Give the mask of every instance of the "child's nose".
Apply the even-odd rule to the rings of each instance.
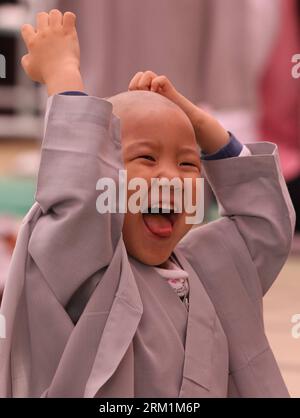
[[[179,177],[181,180],[182,178],[182,174],[179,166],[175,164],[165,163],[161,163],[158,167],[156,171],[155,177],[160,178],[165,177],[163,178],[168,178],[170,181],[171,179]]]

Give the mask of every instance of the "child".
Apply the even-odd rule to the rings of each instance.
[[[0,341],[0,395],[6,397],[258,397],[280,397],[288,394],[264,332],[262,312],[262,298],[277,276],[289,253],[294,227],[294,214],[279,165],[276,145],[267,142],[251,144],[244,147],[215,120],[178,93],[167,78],[149,71],[136,73],[129,86],[129,90],[106,100],[86,96],[79,68],[79,50],[74,14],[51,10],[37,15],[37,28],[24,24],[22,34],[29,52],[21,62],[30,79],[46,84],[49,95],[35,203],[23,221],[12,260],[9,278],[4,291],[1,312],[6,318],[6,338]],[[191,178],[194,194],[201,164],[219,202],[221,219],[193,229],[185,221],[186,212],[168,215],[136,213],[99,213],[96,208],[98,178],[106,177],[118,182],[119,171],[126,168],[129,179],[144,178],[149,186],[151,178]],[[200,162],[198,145],[203,153]],[[164,203],[160,200],[160,212]]]

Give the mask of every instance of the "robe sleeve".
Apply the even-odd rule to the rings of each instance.
[[[41,209],[41,213],[33,229],[28,246],[29,253],[58,300],[64,306],[82,283],[100,269],[109,264],[121,235],[124,214],[114,213],[98,213],[96,203],[100,191],[96,189],[97,180],[104,177],[112,178],[117,186],[119,171],[123,166],[120,138],[120,119],[112,113],[112,104],[106,100],[91,96],[77,96],[55,95],[48,98],[44,133],[35,199]]]
[[[246,144],[252,155],[207,161],[203,161],[203,169],[217,199],[221,219],[193,229],[184,238],[178,245],[184,252],[189,253],[188,258],[193,259],[201,258],[198,252],[199,243],[202,238],[202,227],[208,233],[220,240],[222,245],[229,249],[233,259],[238,259],[242,253],[241,248],[246,247],[251,260],[257,271],[261,288],[261,295],[265,294],[276,278],[288,256],[292,241],[295,223],[295,212],[281,171],[277,146],[268,142],[260,142],[260,143]]]

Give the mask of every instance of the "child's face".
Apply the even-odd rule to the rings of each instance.
[[[193,128],[188,118],[182,110],[174,106],[169,106],[162,102],[150,100],[126,110],[126,117],[122,113],[121,120],[122,146],[124,163],[127,171],[127,181],[137,177],[146,179],[148,186],[149,207],[151,203],[151,178],[165,177],[170,180],[176,176],[182,181],[186,178],[192,178],[193,197],[195,194],[196,178],[200,177],[200,159]],[[172,216],[172,222],[170,215],[133,213],[127,212],[124,219],[123,236],[126,248],[129,254],[143,263],[150,265],[159,265],[166,261],[179,240],[190,230],[191,225],[186,223],[185,217],[188,215],[183,211]],[[171,208],[175,190],[171,188]],[[128,199],[136,190],[128,191]],[[162,196],[160,189],[159,201],[161,202]]]

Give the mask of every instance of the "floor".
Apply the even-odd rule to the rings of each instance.
[[[291,322],[292,318],[295,314],[299,314],[300,319],[300,253],[298,256],[294,255],[290,256],[288,261],[283,268],[278,278],[264,299],[264,313],[266,332],[275,356],[279,364],[281,371],[290,393],[294,397],[300,397],[300,326],[298,326],[298,332],[292,332],[292,328],[297,324]]]

